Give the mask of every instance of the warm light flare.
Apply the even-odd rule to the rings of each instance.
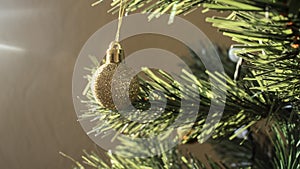
[[[0,51],[4,51],[2,50],[7,51],[23,52],[24,50],[24,49],[14,46],[4,44],[0,44]]]

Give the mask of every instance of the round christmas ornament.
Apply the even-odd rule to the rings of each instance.
[[[139,86],[138,81],[136,76],[130,80],[125,80],[127,75],[128,75],[132,72],[130,68],[126,67],[124,60],[125,58],[124,51],[121,46],[118,42],[112,42],[109,47],[106,53],[106,60],[105,64],[101,65],[94,74],[92,82],[92,87],[91,85],[93,95],[99,104],[104,107],[108,109],[115,110],[118,108],[124,108],[128,105],[127,96],[129,96],[130,100],[133,101],[137,99],[138,94],[139,90]],[[117,107],[113,101],[117,99],[118,100]]]

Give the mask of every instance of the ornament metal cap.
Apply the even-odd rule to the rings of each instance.
[[[125,58],[124,51],[119,43],[115,41],[114,41],[110,43],[109,48],[106,53],[106,63],[121,63]]]

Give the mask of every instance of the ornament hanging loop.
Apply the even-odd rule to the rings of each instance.
[[[115,41],[114,41],[110,43],[109,48],[106,52],[106,63],[117,63],[117,64],[122,62],[125,58],[124,51],[119,43]]]

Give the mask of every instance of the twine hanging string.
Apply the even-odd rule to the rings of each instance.
[[[123,0],[120,0],[119,9],[118,24],[116,35],[115,40],[115,42],[119,42],[120,38],[120,32],[122,24],[123,18],[125,12],[126,4],[126,0],[125,1],[124,3]]]
[[[118,25],[115,39],[115,43],[118,43],[120,38],[120,31],[123,19],[124,13],[125,13],[126,5],[126,1],[128,0],[117,0],[120,1],[119,5],[119,9],[118,13],[119,11],[118,18]],[[93,7],[101,3],[104,0],[99,0],[95,2],[90,6],[94,6]]]

